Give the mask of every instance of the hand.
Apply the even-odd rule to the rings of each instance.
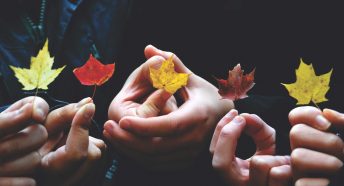
[[[344,153],[344,142],[340,137],[327,131],[330,127],[332,125],[342,129],[344,128],[344,114],[328,109],[324,109],[323,112],[316,108],[308,106],[294,108],[289,114],[289,119],[292,126],[293,126],[290,132],[290,140],[292,152],[291,157],[293,176],[296,182],[295,185],[299,186],[306,185],[311,185],[315,183],[320,186],[323,185],[328,185],[330,181],[329,177],[338,172],[343,167]]]
[[[149,169],[162,170],[180,169],[189,166],[196,158],[205,147],[209,136],[215,125],[220,118],[233,107],[233,102],[227,100],[221,99],[215,87],[186,68],[179,58],[171,53],[162,51],[157,49],[152,46],[147,46],[145,50],[145,55],[148,60],[134,71],[130,76],[122,89],[112,102],[109,108],[109,120],[104,126],[104,135],[112,144],[117,150]],[[179,108],[176,106],[174,98],[170,95],[153,97],[156,94],[164,95],[165,93],[157,91],[153,92],[149,76],[149,67],[161,65],[162,61],[168,59],[172,54],[176,72],[191,74],[187,85],[174,95],[181,98],[182,102]],[[151,96],[142,105],[142,98],[151,94]],[[161,110],[166,110],[162,114]]]
[[[85,98],[77,104],[70,104],[52,111],[47,117],[45,124],[49,135],[48,141],[45,144],[40,150],[40,153],[43,157],[41,163],[41,170],[39,180],[44,185],[71,185],[80,184],[83,178],[85,179],[90,172],[97,172],[96,168],[102,156],[102,152],[105,148],[105,145],[103,141],[89,136],[89,127],[95,111],[95,106],[92,102],[92,98]],[[64,132],[69,129],[69,132]]]
[[[47,132],[44,126],[42,125],[47,115],[49,108],[48,104],[40,97],[27,97],[16,102],[4,111],[0,113],[0,185],[36,185],[35,180],[31,178],[36,169],[39,165],[41,160],[38,150],[45,142],[47,138]]]
[[[239,117],[237,111],[233,109],[224,117],[219,122],[214,132],[210,147],[210,151],[213,155],[213,159],[212,163],[214,168],[218,171],[227,184],[234,185],[246,186],[244,185],[264,186],[268,185],[273,186],[288,185],[291,179],[291,171],[289,157],[287,156],[273,156],[275,152],[275,130],[268,125],[256,115],[250,114],[241,114]],[[252,137],[257,147],[256,152],[252,157],[246,160],[243,160],[235,156],[237,142],[242,133],[243,131],[251,137]]]

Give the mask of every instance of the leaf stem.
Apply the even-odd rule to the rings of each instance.
[[[96,92],[97,85],[95,84],[93,93],[92,97],[92,101],[94,97]]]
[[[312,103],[321,111],[321,109],[316,102],[312,99]]]

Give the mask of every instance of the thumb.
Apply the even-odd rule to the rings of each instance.
[[[148,59],[154,56],[160,56],[164,58],[166,60],[173,56],[173,61],[175,65],[175,70],[180,73],[185,73],[192,74],[192,71],[189,70],[176,55],[171,52],[169,52],[163,51],[151,45],[149,45],[144,49],[144,53],[147,60]]]
[[[157,116],[160,112],[165,106],[168,100],[168,99],[173,95],[169,93],[162,89],[159,89],[149,96],[144,103],[137,108],[136,113],[139,116],[145,118],[150,117]]]
[[[81,108],[76,114],[72,122],[72,124],[66,143],[66,152],[70,154],[72,156],[83,155],[81,154],[87,153],[89,143],[88,139],[89,135],[89,127],[91,124],[91,120],[95,112],[95,105],[92,103],[88,103],[81,107]]]

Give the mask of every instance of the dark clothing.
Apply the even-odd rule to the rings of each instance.
[[[76,102],[87,96],[91,96],[93,88],[82,86],[74,76],[71,70],[84,64],[95,47],[102,62],[106,64],[116,62],[116,71],[114,77],[98,89],[94,99],[97,106],[96,117],[100,130],[107,117],[107,107],[131,72],[144,61],[142,50],[149,43],[165,50],[170,50],[177,54],[193,72],[214,83],[213,74],[224,79],[228,69],[240,62],[247,71],[257,67],[256,80],[257,84],[250,93],[266,96],[251,96],[247,99],[238,101],[235,104],[240,113],[245,112],[254,113],[260,116],[277,131],[277,152],[282,155],[290,153],[288,111],[295,106],[295,101],[287,96],[287,92],[279,83],[291,83],[300,57],[320,65],[322,69],[339,68],[339,63],[323,64],[317,61],[333,60],[342,56],[326,48],[329,42],[321,40],[318,47],[313,46],[312,37],[304,33],[296,34],[294,29],[300,30],[300,25],[309,31],[298,18],[302,17],[306,22],[312,18],[304,17],[294,1],[287,2],[285,7],[267,1],[251,2],[239,0],[176,0],[172,1],[152,0],[135,1],[133,5],[131,0],[48,0],[46,20],[46,29],[49,40],[49,50],[55,58],[54,69],[67,64],[67,67],[49,87],[48,93],[54,98],[68,102]],[[7,65],[29,68],[30,56],[36,56],[40,46],[35,46],[28,32],[22,23],[20,10],[16,1],[0,8],[0,77],[0,105],[7,105],[25,96],[21,90],[21,86]],[[221,185],[220,180],[212,169],[210,156],[206,148],[193,167],[182,171],[161,173],[145,171],[124,157],[119,158],[119,167],[115,166],[109,169],[116,172],[114,185],[145,185],[149,186],[160,185],[195,185],[200,186]],[[255,149],[251,140],[245,137],[239,141],[238,150],[240,157],[249,157]],[[339,110],[343,110],[343,101],[338,101],[326,105]],[[338,99],[334,95],[341,95],[342,90],[336,89],[330,93],[330,100]],[[103,177],[111,179],[111,171]],[[289,7],[292,11],[295,15],[289,15]],[[300,44],[299,40],[310,43]],[[337,77],[332,81],[339,82]]]

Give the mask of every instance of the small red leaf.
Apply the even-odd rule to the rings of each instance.
[[[235,100],[242,99],[247,97],[247,93],[254,85],[254,76],[255,70],[246,75],[243,75],[244,70],[241,70],[241,67],[239,63],[238,65],[234,67],[232,71],[230,69],[229,71],[227,80],[221,79],[216,79],[218,83],[219,87],[219,93],[222,97],[223,98],[229,99],[234,101]]]
[[[115,64],[112,64],[104,65],[95,58],[91,54],[89,59],[88,60],[82,67],[76,68],[73,71],[73,72],[77,78],[81,83],[81,84],[89,86],[95,85],[99,86],[106,82],[113,74],[115,69]]]

